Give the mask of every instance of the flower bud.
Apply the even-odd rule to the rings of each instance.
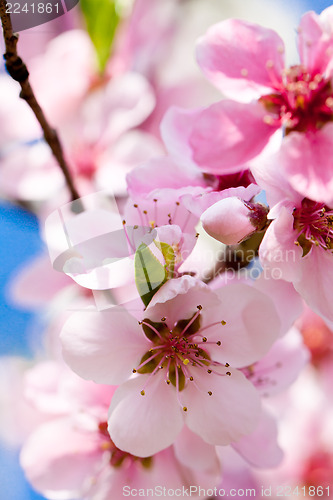
[[[258,203],[254,203],[246,202],[236,197],[230,197],[221,200],[211,206],[202,214],[201,219],[203,227],[208,234],[219,241],[228,245],[236,244],[247,238],[256,231],[260,231],[266,226],[268,209],[264,206]]]

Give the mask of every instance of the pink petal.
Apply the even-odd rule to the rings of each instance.
[[[116,143],[107,148],[97,159],[97,169],[95,179],[98,188],[102,190],[108,190],[113,195],[123,196],[127,195],[126,175],[133,171],[133,168],[139,164],[163,153],[160,143],[154,137],[136,129],[135,131],[130,131],[122,135]]]
[[[115,141],[125,132],[137,126],[147,118],[154,108],[155,104],[155,97],[152,88],[147,79],[137,73],[129,72],[127,73],[110,79],[107,84],[91,93],[86,97],[80,111],[84,125],[84,131],[88,133],[88,137],[91,142],[95,140],[106,146]]]
[[[74,419],[61,419],[49,422],[39,427],[26,441],[21,453],[21,464],[28,479],[37,490],[48,496],[52,492],[62,492],[64,498],[81,497],[87,482],[93,479],[96,466],[101,466],[103,456],[101,446],[101,441],[97,432],[90,429]]]
[[[183,202],[187,209],[199,217],[201,216],[201,214],[211,206],[216,203],[223,199],[231,197],[237,197],[245,201],[249,201],[260,192],[260,187],[255,184],[251,184],[246,187],[242,186],[228,188],[221,191],[203,192],[196,196],[188,194],[181,197],[182,202]]]
[[[205,171],[215,174],[227,174],[244,170],[244,164],[259,154],[267,144],[271,136],[279,126],[278,122],[269,125],[265,120],[267,113],[260,103],[254,102],[247,104],[239,103],[235,101],[223,100],[208,107],[198,112],[191,126],[192,130],[188,140],[192,153],[192,160]]]
[[[181,165],[186,165],[187,169],[192,168],[196,168],[192,158],[192,148],[190,144],[190,139],[193,129],[195,121],[201,113],[204,108],[191,109],[191,110],[179,108],[181,107],[172,106],[166,113],[161,123],[161,134],[167,150],[175,161]]]
[[[171,330],[177,321],[183,319],[187,319],[193,316],[197,311],[197,306],[200,305],[204,308],[209,309],[214,306],[218,307],[220,303],[215,293],[210,290],[208,286],[201,281],[186,275],[180,278],[169,280],[157,291],[146,310],[148,317],[154,321],[160,321],[162,317],[166,317],[166,322]]]
[[[35,92],[42,107],[49,119],[53,123],[58,123],[62,120],[66,119],[70,113],[76,110],[81,100],[91,85],[91,80],[97,69],[96,59],[92,43],[86,31],[82,30],[69,30],[54,39],[48,44],[45,54],[34,59],[29,66],[30,78]],[[54,77],[55,74],[62,76],[56,79]]]
[[[298,48],[300,55],[300,59],[302,63],[312,75],[321,74],[326,73],[327,69],[331,74],[332,68],[333,40],[332,24],[333,16],[331,6],[318,15],[314,12],[306,12],[302,17],[298,30]]]
[[[221,466],[219,462],[215,447],[202,440],[202,439],[199,435],[194,433],[185,425],[183,429],[177,438],[174,445],[176,455],[181,463],[193,469],[214,471],[215,473],[219,473]]]
[[[293,188],[304,196],[316,201],[331,204],[333,203],[333,143],[332,139],[333,129],[333,124],[329,123],[320,130],[307,134],[294,132],[285,138],[282,145],[279,156],[279,162],[284,172]]]
[[[172,444],[183,427],[183,411],[177,400],[175,387],[165,384],[163,376],[155,375],[141,375],[121,385],[116,391],[111,402],[109,414],[109,431],[111,438],[118,448],[140,457],[151,456]],[[144,387],[145,396],[140,395]]]
[[[285,334],[301,314],[303,309],[303,303],[301,298],[291,283],[280,279],[271,278],[268,274],[264,272],[260,276],[254,283],[254,287],[269,296],[273,301],[280,318],[281,324],[281,335]]]
[[[260,422],[253,433],[240,439],[237,443],[233,444],[233,448],[241,454],[245,460],[255,467],[268,468],[275,467],[280,464],[283,458],[283,453],[277,442],[277,425],[275,419],[266,411],[262,411]]]
[[[13,300],[22,307],[30,309],[33,308],[39,308],[47,305],[50,300],[61,290],[66,287],[73,285],[72,280],[64,274],[56,271],[52,268],[51,262],[49,256],[42,254],[24,266],[17,274],[12,281],[10,289],[10,295]]]
[[[185,165],[180,165],[174,162],[171,157],[167,157],[155,158],[135,168],[132,172],[127,175],[127,182],[130,195],[140,196],[148,193],[155,189],[162,188],[171,188],[176,189],[188,186],[199,186],[206,187],[202,171],[195,166]]]
[[[266,354],[280,334],[280,320],[273,302],[270,297],[250,286],[239,283],[234,283],[214,291],[219,297],[221,305],[212,312],[208,310],[202,326],[225,321],[225,325],[218,324],[214,327],[208,328],[205,332],[208,341],[215,342],[221,340],[222,346],[207,345],[207,349],[213,359],[219,361],[228,363],[232,366],[238,368],[252,364]]]
[[[259,255],[263,268],[267,267],[270,273],[269,276],[275,279],[281,279],[294,282],[300,278],[301,271],[299,264],[302,257],[302,250],[300,246],[295,245],[297,235],[293,228],[294,219],[290,210],[283,206],[277,219],[272,222],[267,230],[259,249]]]
[[[267,92],[281,81],[281,73],[284,67],[284,43],[275,31],[239,19],[228,19],[211,27],[205,35],[199,41],[197,47],[197,59],[205,75],[222,93],[231,98],[247,101]]]
[[[63,348],[63,355],[66,362],[78,375],[85,379],[92,380],[98,383],[113,384],[118,384],[124,381],[131,375],[132,371],[139,363],[141,358],[150,347],[150,343],[145,337],[136,319],[129,314],[123,309],[114,307],[110,310],[99,312],[86,310],[81,312],[73,313],[64,325],[60,336]]]
[[[333,310],[332,306],[333,286],[333,259],[331,251],[320,248],[313,245],[311,251],[301,260],[301,264],[302,275],[299,281],[294,283],[295,288],[301,295],[307,303],[316,313],[332,322],[333,320]]]
[[[276,395],[287,389],[297,378],[309,360],[309,354],[308,350],[305,346],[301,335],[296,328],[291,328],[287,334],[276,342],[267,354],[253,366],[248,376],[249,380],[254,384],[260,394],[264,397]]]
[[[243,436],[251,433],[255,428],[260,417],[260,399],[257,392],[251,383],[237,370],[231,370],[231,376],[213,376],[202,372],[196,381],[199,391],[193,384],[189,384],[184,392],[182,400],[188,409],[186,413],[186,424],[192,431],[200,436],[208,443],[218,445],[227,445],[238,440]],[[208,396],[208,391],[212,391],[212,396]]]

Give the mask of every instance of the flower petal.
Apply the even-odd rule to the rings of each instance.
[[[161,321],[161,317],[166,317],[166,322],[171,330],[178,320],[187,319],[193,316],[197,311],[198,304],[205,309],[209,309],[215,305],[218,307],[220,303],[215,293],[211,291],[207,285],[191,276],[185,275],[180,278],[169,280],[157,291],[147,308],[147,314],[150,319],[154,321]]]
[[[197,60],[207,78],[227,96],[239,100],[247,101],[265,93],[279,82],[284,65],[284,43],[277,33],[270,29],[238,19],[228,19],[209,28],[205,36],[199,39],[197,47]]]
[[[308,255],[302,258],[301,263],[302,276],[300,280],[294,284],[295,288],[301,295],[307,303],[316,313],[332,322],[333,320],[332,298],[333,294],[333,258],[332,253],[314,245]]]
[[[259,154],[267,144],[271,135],[280,127],[279,122],[266,123],[267,113],[261,104],[257,102],[245,104],[229,100],[223,100],[208,107],[198,112],[192,125],[192,131],[189,137],[189,147],[191,148],[193,161],[205,171],[215,174],[228,174],[244,170],[244,164]]]
[[[260,247],[259,251],[259,255],[263,268],[268,267],[272,277],[294,282],[300,278],[301,272],[300,268],[298,264],[302,257],[302,250],[300,246],[296,246],[295,242],[297,235],[293,228],[294,219],[292,213],[286,207],[282,207],[278,218],[273,221],[267,230]]]
[[[279,162],[284,172],[293,188],[304,196],[316,201],[325,203],[329,205],[333,203],[333,143],[332,139],[333,129],[333,124],[329,123],[320,130],[307,134],[295,132],[290,134],[284,139],[279,156]]]
[[[240,368],[251,364],[266,354],[280,334],[280,320],[273,302],[270,297],[250,286],[240,283],[234,283],[223,287],[215,291],[220,300],[220,305],[215,312],[209,310],[202,327],[219,322],[215,327],[207,328],[205,334],[209,342],[214,343],[207,345],[207,350],[210,354],[212,359],[224,363],[228,363],[233,367]],[[219,339],[223,345],[220,346],[214,345]],[[223,319],[227,323],[224,325],[220,324]],[[202,310],[203,316],[206,311]]]
[[[197,434],[195,434],[185,425],[180,434],[177,438],[174,445],[176,455],[180,462],[193,469],[198,469],[204,471],[209,471],[219,473],[221,466],[219,462],[215,447],[202,440],[202,438]]]
[[[330,6],[319,15],[312,11],[305,13],[302,17],[298,30],[298,48],[300,55],[300,59],[302,63],[312,75],[326,73],[327,70],[330,74],[333,68],[332,64],[333,38],[332,22],[333,20],[333,10]]]
[[[25,443],[21,453],[21,464],[29,480],[36,489],[48,496],[53,492],[67,494],[61,498],[81,497],[87,484],[91,480],[97,466],[102,466],[103,453],[101,447],[101,439],[96,431],[89,432],[90,428],[86,428],[81,423],[73,418],[66,418],[49,422],[39,427],[33,432]]]
[[[101,384],[119,384],[128,378],[133,370],[139,363],[142,356],[149,348],[150,344],[143,334],[136,319],[129,314],[123,309],[115,307],[110,310],[99,312],[89,310],[75,313],[66,321],[60,336],[63,347],[63,356],[68,365],[81,377]]]
[[[223,376],[201,373],[199,378],[195,380],[197,387],[190,383],[184,391],[183,400],[188,409],[186,413],[186,424],[192,431],[200,436],[208,443],[218,445],[227,445],[238,440],[243,436],[252,432],[255,428],[260,417],[260,399],[257,392],[251,383],[237,370],[232,370],[230,376]],[[212,396],[208,396],[208,391],[212,391]]]
[[[256,467],[267,468],[275,467],[280,464],[283,457],[283,453],[277,442],[277,425],[275,420],[268,412],[263,411],[258,425],[254,432],[249,435],[242,438],[237,443],[233,444],[233,448],[237,451],[252,465]]]
[[[116,391],[111,402],[109,414],[109,432],[112,440],[117,447],[136,456],[143,457],[150,456],[166,448],[172,444],[183,427],[183,411],[178,402],[175,387],[166,384],[163,377],[158,375],[141,375],[121,385]],[[145,396],[140,394],[145,386]]]

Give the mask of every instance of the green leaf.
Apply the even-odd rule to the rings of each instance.
[[[155,244],[159,249],[164,257],[167,274],[168,276],[172,277],[174,272],[175,262],[175,252],[172,246],[168,244],[167,243],[154,241]]]
[[[117,8],[117,0],[80,0],[80,6],[87,26],[87,30],[96,50],[100,72],[103,73],[105,67],[110,55],[111,49],[117,26],[119,22],[120,18]]]
[[[143,303],[147,306],[158,289],[166,282],[167,278],[165,267],[159,261],[145,244],[141,244],[136,251],[134,262],[135,266],[135,278],[136,286]]]

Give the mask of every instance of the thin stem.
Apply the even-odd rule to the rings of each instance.
[[[63,173],[73,201],[80,198],[79,194],[74,184],[70,171],[66,162],[61,144],[58,136],[56,130],[51,127],[46,118],[35,96],[32,88],[29,82],[29,73],[26,66],[22,60],[18,55],[17,50],[18,34],[13,33],[12,23],[10,15],[7,11],[7,4],[6,0],[0,0],[0,13],[6,51],[4,55],[6,69],[12,78],[20,84],[21,88],[20,97],[25,100],[32,110],[42,128],[45,140],[47,142]]]

